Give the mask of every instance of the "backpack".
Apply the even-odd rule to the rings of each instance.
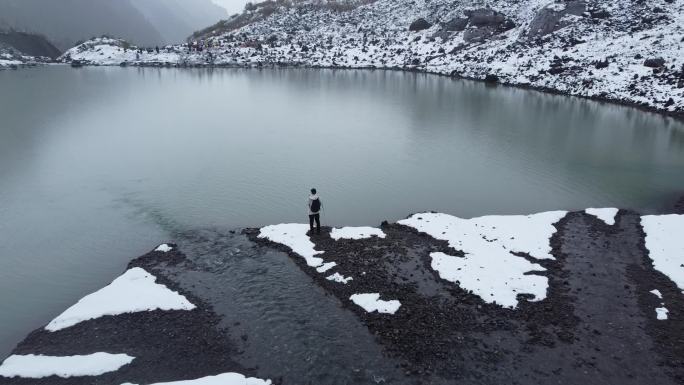
[[[311,207],[310,205],[311,212],[316,213],[318,213],[319,212],[321,207],[321,203],[319,198],[315,198],[311,203]]]

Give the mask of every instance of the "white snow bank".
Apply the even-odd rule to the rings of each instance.
[[[393,314],[398,310],[401,304],[398,300],[392,300],[388,301],[380,300],[380,293],[367,293],[365,294],[353,294],[350,298],[353,302],[365,310],[370,313],[376,311],[380,313]]]
[[[667,320],[668,318],[668,313],[669,313],[668,309],[664,307],[660,307],[655,309],[657,318],[659,320]]]
[[[653,294],[656,296],[660,299],[662,299],[662,295],[660,291],[656,289],[652,290],[649,292]]]
[[[323,265],[323,259],[315,256],[324,252],[314,250],[315,245],[310,240],[306,234],[309,229],[309,225],[305,224],[279,224],[264,227],[260,229],[259,238],[265,238],[273,242],[280,243],[289,247],[294,252],[298,254],[304,258],[309,266],[316,267]]]
[[[173,247],[167,244],[161,244],[154,250],[158,252],[163,252],[165,253],[173,250]]]
[[[53,376],[57,376],[65,378],[83,376],[96,376],[115,371],[133,361],[134,357],[129,356],[125,354],[114,354],[100,352],[88,355],[64,356],[24,355],[13,355],[7,358],[0,366],[0,376],[7,377],[38,378]]]
[[[469,219],[464,219],[445,214],[435,213],[416,214],[398,223],[428,234],[437,239],[448,241],[450,246],[465,253],[465,257],[456,257],[441,253],[432,253],[432,266],[443,279],[458,283],[461,287],[478,295],[486,302],[514,308],[518,305],[517,294],[530,294],[534,296],[533,301],[544,300],[548,286],[548,279],[542,276],[525,274],[534,271],[545,271],[543,267],[513,253],[525,253],[536,259],[555,259],[551,254],[550,238],[557,231],[553,225],[566,215],[566,211],[554,211],[524,216],[491,216]]]
[[[337,272],[325,278],[328,280],[333,281],[340,283],[346,284],[354,278],[350,277],[345,277]]]
[[[377,228],[369,227],[346,227],[342,228],[333,228],[330,235],[334,240],[345,239],[357,239],[355,240],[371,238],[372,236],[376,236],[380,238],[385,238],[386,236],[382,230]]]
[[[651,258],[656,269],[666,275],[684,292],[684,239],[682,236],[684,233],[684,215],[670,214],[672,215],[661,215],[643,216],[641,220],[642,226],[646,235],[645,242]]]
[[[163,285],[155,283],[157,278],[141,268],[136,267],[129,270],[115,280],[109,285],[83,298],[65,311],[47,325],[45,329],[54,332],[77,324],[83,321],[94,319],[104,316],[144,311],[160,310],[191,310],[195,308],[185,297]]]
[[[615,218],[619,210],[616,208],[588,208],[584,211],[588,214],[596,217],[606,223],[606,224],[611,226],[615,224]]]
[[[204,377],[199,379],[150,384],[153,385],[271,385],[271,380],[264,380],[250,377],[248,378],[243,375],[236,373],[225,373],[220,375]],[[130,383],[123,384],[124,385],[135,385]]]

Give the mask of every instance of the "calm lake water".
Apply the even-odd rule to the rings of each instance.
[[[331,225],[377,225],[383,220],[397,220],[420,210],[435,210],[466,217],[493,214],[529,213],[547,210],[613,206],[632,208],[647,212],[660,210],[684,192],[684,125],[670,119],[629,108],[564,97],[421,74],[376,71],[86,68],[51,67],[16,71],[0,71],[0,359],[28,332],[42,325],[84,295],[102,286],[121,273],[129,260],[178,235],[205,228],[220,233],[235,228],[307,220],[306,201],[309,187],[318,187],[324,204],[323,223]]]

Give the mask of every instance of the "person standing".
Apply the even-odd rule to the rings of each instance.
[[[311,194],[308,200],[309,216],[310,230],[310,234],[313,234],[314,230],[314,220],[316,224],[316,233],[320,235],[321,234],[320,217],[320,212],[322,208],[320,197],[319,197],[315,188],[311,188]]]

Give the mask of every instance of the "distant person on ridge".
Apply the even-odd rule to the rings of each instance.
[[[314,229],[314,220],[316,223],[316,230],[317,234],[321,235],[320,216],[320,211],[322,207],[321,201],[319,197],[315,188],[311,188],[311,194],[308,200],[309,216],[310,230],[310,234],[313,235]]]

